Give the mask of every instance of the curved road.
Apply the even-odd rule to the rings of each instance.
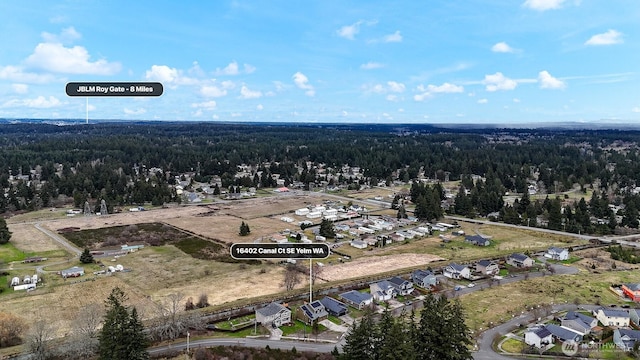
[[[304,351],[330,353],[337,346],[341,348],[341,343],[336,344],[332,343],[318,343],[311,341],[304,342],[302,341],[282,341],[251,338],[242,338],[238,339],[203,339],[189,342],[189,348],[192,349],[202,347],[225,346],[237,346],[261,348],[268,346],[273,349],[291,350],[294,346],[297,351]],[[156,355],[171,351],[181,351],[186,350],[187,345],[186,340],[172,344],[148,349],[148,352],[152,355]]]
[[[71,244],[65,239],[64,239],[53,232],[41,226],[40,223],[35,223],[35,227],[58,243],[64,248],[68,250],[72,254],[78,256],[83,252]]]

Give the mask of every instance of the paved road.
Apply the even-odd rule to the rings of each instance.
[[[329,353],[337,346],[341,349],[341,344],[325,343],[320,342],[318,343],[311,341],[306,342],[300,341],[275,341],[262,339],[243,338],[239,339],[207,339],[192,341],[188,344],[190,349],[201,347],[226,346],[239,346],[259,348],[265,348],[267,345],[273,349],[291,350],[294,346],[297,351],[305,351]],[[187,345],[186,341],[165,346],[155,347],[148,350],[151,355],[160,354],[170,351],[181,351],[186,349]]]
[[[41,226],[40,223],[36,223],[34,226],[40,231],[42,232],[53,239],[53,240],[57,242],[66,249],[72,254],[75,254],[76,256],[80,255],[82,251],[70,243],[65,239],[59,236],[53,232]]]

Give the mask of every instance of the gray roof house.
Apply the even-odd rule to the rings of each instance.
[[[638,340],[640,340],[640,330],[620,329],[614,329],[613,339],[614,343],[621,349],[625,351],[631,351]]]
[[[452,263],[444,268],[443,273],[444,276],[450,278],[455,279],[459,279],[463,278],[468,279],[472,276],[470,270],[467,266],[454,263]]]
[[[583,335],[580,334],[571,329],[560,326],[553,324],[544,325],[548,331],[557,339],[564,341],[573,341],[578,343],[582,341]]]
[[[479,235],[472,235],[468,236],[465,236],[465,241],[478,246],[489,246],[490,244],[490,240]]]
[[[337,317],[345,315],[348,313],[348,307],[345,303],[328,296],[326,296],[320,300],[320,301],[330,315],[337,316]]]
[[[74,277],[83,276],[85,273],[83,268],[81,267],[74,266],[74,267],[60,271],[60,273],[63,278]]]
[[[492,261],[488,260],[481,260],[476,263],[476,272],[479,272],[485,275],[494,275],[498,273],[499,272],[499,268],[498,264]]]
[[[508,264],[517,268],[525,268],[533,266],[534,262],[530,257],[524,254],[520,253],[516,253],[509,255],[506,261],[507,263]]]
[[[416,270],[412,273],[411,278],[413,282],[416,286],[428,289],[436,285],[437,283],[437,279],[435,275],[432,271],[426,270]]]
[[[317,300],[310,303],[307,303],[299,307],[296,311],[297,319],[309,325],[313,324],[315,322],[320,321],[328,317],[328,313],[325,307],[320,301]]]
[[[609,309],[607,308],[601,307],[594,311],[594,314],[599,321],[605,326],[628,327],[630,322],[630,316],[628,311],[622,310]]]
[[[546,257],[555,260],[567,260],[569,257],[569,253],[567,249],[560,248],[556,247],[550,247],[544,255]]]
[[[355,290],[353,290],[340,294],[339,297],[346,303],[358,309],[361,309],[368,305],[369,305],[373,302],[373,298],[371,294],[367,293],[363,293]]]
[[[409,281],[396,276],[388,280],[395,289],[397,294],[402,296],[409,295],[414,290],[413,283]]]
[[[583,335],[589,334],[593,328],[597,326],[598,320],[590,316],[577,312],[572,311],[567,313],[565,317],[562,319],[561,324],[563,326],[571,329]]]
[[[275,327],[279,327],[283,325],[291,322],[291,310],[279,303],[273,302],[268,305],[262,308],[256,310],[256,322],[266,326],[273,324]]]
[[[553,346],[553,337],[550,331],[544,326],[529,328],[524,334],[525,339],[525,343],[528,345],[534,346],[539,349],[545,349],[550,346]]]
[[[390,282],[386,280],[381,281],[370,285],[370,290],[371,294],[376,301],[387,301],[396,296],[396,290],[394,286]]]

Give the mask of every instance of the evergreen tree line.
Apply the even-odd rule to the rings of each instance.
[[[365,314],[360,322],[356,322],[346,337],[346,341],[341,353],[334,351],[337,359],[342,360],[463,360],[472,359],[470,347],[472,343],[469,330],[464,321],[464,315],[460,304],[457,300],[449,302],[444,295],[438,296],[429,294],[424,301],[424,308],[420,311],[418,320],[413,312],[409,315],[404,314],[395,319],[388,310],[383,313],[379,321],[375,321],[372,313]]]

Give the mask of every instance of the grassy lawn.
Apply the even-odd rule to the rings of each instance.
[[[343,323],[343,321],[336,317],[332,315],[329,315],[328,318],[330,321],[338,325],[342,325]]]
[[[279,328],[283,331],[283,336],[299,335],[302,336],[306,333],[308,335],[309,335],[311,331],[311,327],[301,322],[296,320],[297,321],[293,321],[291,325],[286,325]]]
[[[10,242],[0,246],[0,261],[7,263],[14,261],[20,261],[24,260],[27,256],[26,254],[18,249]]]
[[[242,325],[246,324],[255,320],[255,314],[251,314],[253,315],[249,315],[238,318],[231,319],[230,321],[222,321],[215,324],[217,328],[229,330],[232,330],[234,326]]]
[[[459,298],[465,310],[468,325],[473,331],[481,330],[505,321],[519,315],[533,305],[555,303],[572,303],[577,302],[583,304],[623,304],[624,301],[608,290],[611,284],[632,281],[640,276],[639,270],[620,272],[609,272],[601,274],[591,274],[584,272],[574,275],[564,275],[548,276],[497,286],[461,296]]]
[[[500,269],[498,274],[499,276],[503,276],[503,277],[508,275],[509,273],[510,272],[506,269]]]
[[[525,345],[524,343],[518,340],[509,338],[511,339],[508,339],[502,343],[502,349],[507,352],[512,353],[521,353],[523,348]]]

